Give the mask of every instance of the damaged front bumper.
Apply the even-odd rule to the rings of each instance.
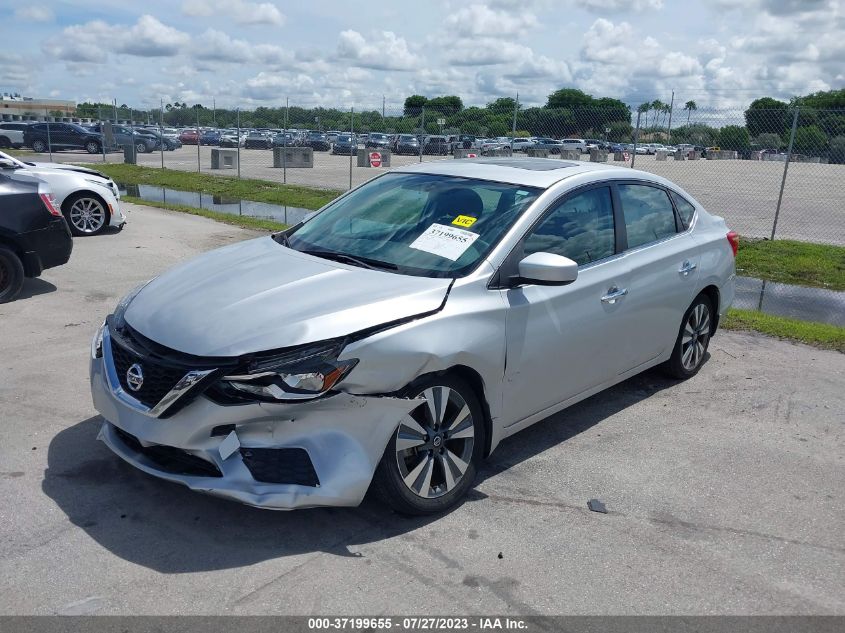
[[[341,393],[311,401],[293,404],[256,403],[231,406],[219,405],[201,395],[170,418],[154,418],[129,406],[114,393],[107,380],[104,357],[91,358],[90,377],[94,405],[105,420],[98,436],[113,452],[134,466],[156,477],[183,484],[191,489],[263,508],[290,509],[323,506],[356,506],[362,501],[387,444],[402,418],[424,400],[379,396],[359,396]]]

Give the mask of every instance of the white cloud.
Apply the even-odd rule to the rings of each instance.
[[[514,10],[495,10],[483,4],[472,4],[458,10],[446,19],[446,27],[457,36],[495,36],[518,35],[523,34],[538,26],[538,20],[534,14],[514,6]]]
[[[114,34],[122,40],[116,47],[116,51],[144,57],[171,56],[175,54],[179,49],[190,41],[189,35],[174,28],[166,25],[151,15],[144,15],[139,18],[137,23],[125,33]]]
[[[199,37],[194,39],[192,50],[192,57],[198,60],[220,62],[241,63],[251,60],[253,56],[252,47],[246,41],[234,39],[224,32],[213,29],[208,29]]]
[[[348,61],[350,65],[377,70],[397,70],[402,71],[411,70],[419,65],[419,59],[411,52],[405,39],[390,31],[373,32],[367,37],[354,30],[345,30],[340,33],[337,48],[337,57],[339,61]]]
[[[244,25],[267,25],[280,26],[285,23],[286,18],[273,3],[267,2],[256,3],[243,0],[185,0],[182,5],[182,12],[186,15],[196,17],[224,16],[233,18],[236,23]]]
[[[36,5],[21,7],[15,10],[14,14],[15,18],[22,21],[35,22],[52,22],[55,18],[54,12],[48,7]]]
[[[576,4],[582,8],[589,11],[602,13],[615,12],[619,12],[628,10],[638,12],[650,10],[658,10],[663,8],[664,0],[575,0]]]
[[[106,63],[110,52],[119,53],[142,57],[165,57],[174,55],[191,40],[189,35],[174,28],[165,25],[151,15],[143,15],[131,26],[109,24],[101,20],[95,20],[84,24],[67,26],[59,36],[46,39],[42,45],[44,52],[52,56],[69,62],[86,63]]]

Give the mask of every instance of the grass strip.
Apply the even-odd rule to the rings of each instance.
[[[726,315],[720,326],[730,330],[738,330],[753,331],[778,338],[798,342],[825,349],[832,349],[841,352],[845,352],[845,327],[822,323],[803,321],[786,317],[772,315],[752,310],[736,309],[730,309]]]
[[[845,290],[845,247],[788,240],[768,240],[741,238],[740,245],[736,260],[737,274],[784,283],[815,287],[841,291]]]
[[[105,173],[118,183],[126,184],[159,186],[179,190],[204,193],[226,197],[315,210],[323,206],[340,195],[340,191],[285,184],[264,180],[211,175],[209,174],[139,166],[120,163],[98,163],[83,165]]]
[[[245,216],[239,216],[207,210],[189,206],[183,205],[144,200],[139,198],[128,196],[123,196],[120,201],[136,204],[200,216],[234,226],[245,228],[272,232],[282,230],[290,226],[283,223],[268,219]]]

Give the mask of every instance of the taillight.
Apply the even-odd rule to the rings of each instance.
[[[49,212],[53,215],[58,217],[62,217],[62,214],[54,197],[52,193],[40,193],[39,195],[42,201]]]
[[[739,235],[734,231],[729,231],[726,236],[731,246],[734,258],[736,256],[738,251],[739,245]]]

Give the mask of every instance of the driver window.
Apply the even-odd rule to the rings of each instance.
[[[548,252],[567,257],[580,265],[612,256],[615,251],[615,239],[613,213],[610,189],[606,186],[583,192],[567,199],[547,214],[538,226],[533,229],[524,242],[524,256],[539,252]]]

